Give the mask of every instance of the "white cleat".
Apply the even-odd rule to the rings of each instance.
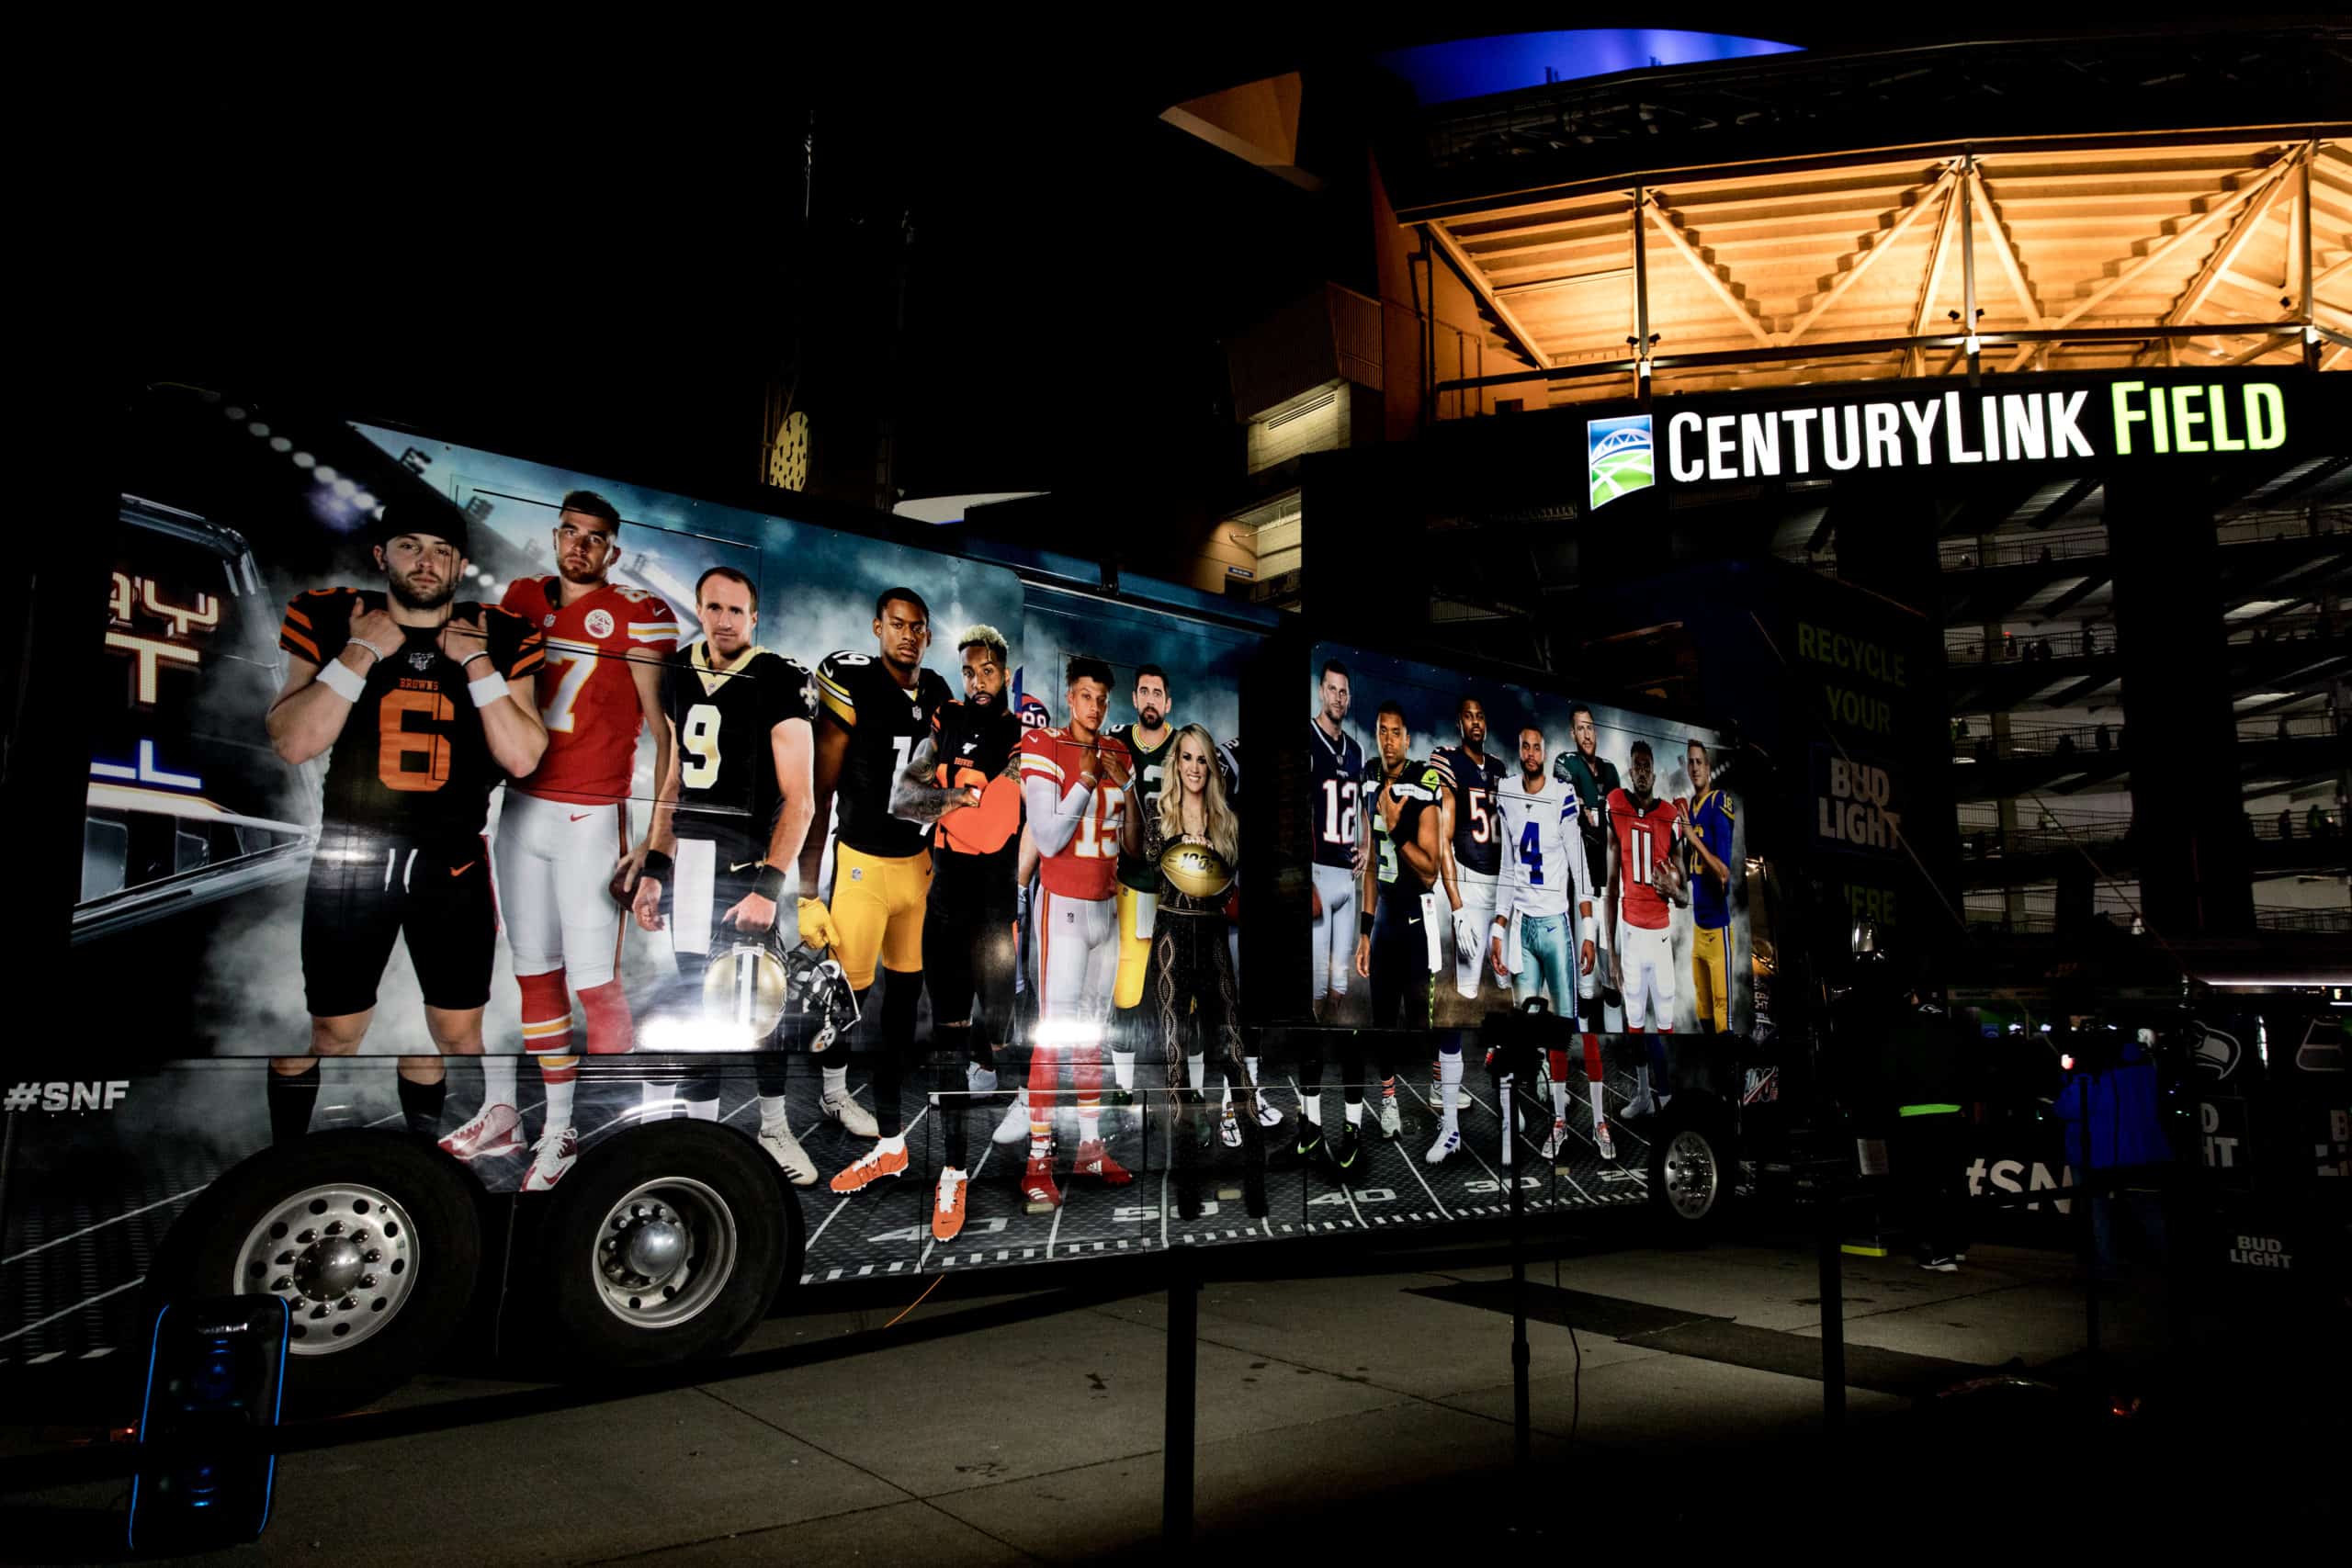
[[[995,1069],[982,1067],[975,1064],[967,1063],[967,1091],[975,1095],[993,1093],[999,1089],[998,1074]]]
[[[1425,1162],[1433,1166],[1441,1164],[1462,1148],[1462,1139],[1458,1128],[1453,1124],[1442,1127],[1437,1138],[1424,1155]]]
[[[1284,1120],[1283,1113],[1273,1106],[1269,1098],[1261,1094],[1259,1099],[1258,1120],[1261,1127],[1270,1129],[1281,1126]]]
[[[1238,1148],[1242,1144],[1242,1134],[1239,1122],[1229,1106],[1225,1111],[1221,1118],[1220,1137],[1227,1147]]]
[[[1550,1134],[1539,1149],[1540,1157],[1546,1160],[1560,1158],[1568,1146],[1569,1132],[1565,1121],[1555,1118]]]
[[[1635,1120],[1655,1115],[1659,1108],[1658,1103],[1647,1090],[1643,1090],[1628,1100],[1619,1112],[1624,1120]]]
[[[813,1185],[819,1177],[814,1162],[786,1127],[771,1131],[763,1129],[756,1135],[758,1144],[779,1166],[791,1184],[803,1187]]]
[[[1433,1112],[1442,1113],[1443,1106],[1442,1081],[1434,1063],[1428,1096],[1428,1107]]]
[[[527,1192],[550,1190],[575,1164],[578,1154],[578,1143],[575,1130],[570,1127],[548,1129],[533,1145],[533,1160],[521,1183],[520,1190]]]
[[[872,1138],[878,1137],[878,1126],[872,1113],[846,1094],[826,1093],[820,1105],[824,1115],[839,1122],[844,1131],[860,1137]]]
[[[991,1135],[993,1143],[999,1145],[1008,1145],[1023,1142],[1029,1138],[1032,1130],[1027,1091],[1023,1089],[1018,1092]]]
[[[519,1114],[514,1106],[500,1103],[485,1105],[473,1118],[439,1142],[440,1148],[461,1161],[520,1152],[526,1145],[522,1136]]]
[[[1379,1129],[1384,1138],[1395,1140],[1401,1133],[1401,1113],[1397,1097],[1392,1093],[1384,1096],[1379,1116]]]
[[[1604,1122],[1597,1122],[1595,1128],[1595,1141],[1600,1159],[1612,1162],[1617,1156],[1609,1125]]]

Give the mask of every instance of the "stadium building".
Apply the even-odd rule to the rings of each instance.
[[[1600,608],[1622,584],[1697,566],[1778,560],[1867,588],[1924,620],[1943,654],[1894,698],[1898,726],[1948,760],[1932,798],[1958,871],[1935,874],[1974,950],[2016,964],[2199,942],[2243,972],[2339,946],[2347,930],[2345,703],[2352,684],[2352,32],[2321,26],[1827,52],[1705,34],[1536,33],[1397,51],[1363,67],[1271,77],[1173,107],[1166,118],[1355,218],[1320,225],[1331,276],[1228,343],[1242,456],[1229,503],[1230,589],[1571,673],[1623,619]],[[1697,590],[1647,612],[1661,622],[1736,611]]]

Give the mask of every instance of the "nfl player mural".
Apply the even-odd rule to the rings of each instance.
[[[1591,1100],[1593,1132],[1607,1158],[1611,1113],[1602,1104],[1597,1035],[1634,1035],[1648,1045],[1619,1116],[1635,1120],[1663,1108],[1665,1036],[1745,1029],[1751,1007],[1738,800],[1716,784],[1714,731],[1328,643],[1316,648],[1308,698],[1312,852],[1310,1004],[1323,1026],[1432,1032],[1439,1042],[1425,1086],[1405,1084],[1420,1064],[1372,1057],[1346,1088],[1347,1125],[1323,1146],[1345,1164],[1365,1120],[1394,1139],[1400,1093],[1424,1092],[1439,1131],[1425,1157],[1439,1165],[1459,1151],[1463,1073],[1455,1031],[1536,998],[1588,1037],[1587,1064],[1572,1075],[1564,1051],[1546,1065],[1555,1125],[1541,1153],[1550,1157],[1568,1136],[1567,1096],[1581,1081]],[[1305,1154],[1322,1111],[1311,1066],[1299,1145]]]
[[[824,1176],[785,1110],[784,1065],[812,1043],[770,1018],[748,1034],[720,1002],[737,947],[822,953],[836,968],[816,1118],[865,1171],[890,1164],[899,1104],[848,1075],[853,1051],[893,1067],[911,1056],[936,813],[892,814],[891,790],[941,712],[972,703],[1005,716],[1023,590],[1004,570],[378,428],[184,395],[165,410],[139,485],[119,505],[88,786],[76,962],[164,921],[181,965],[161,987],[177,1051],[271,1056],[266,1094],[218,1107],[211,1132],[225,1148],[359,1121],[376,1076],[337,1077],[334,1057],[398,1055],[396,1122],[434,1139],[495,1187],[553,1188],[599,1131],[650,1116],[717,1117],[720,1090],[707,1052],[767,1044],[741,1123],[795,1184]],[[630,1104],[582,1104],[583,1062],[633,1057]],[[995,649],[977,677],[956,635],[975,626]]]

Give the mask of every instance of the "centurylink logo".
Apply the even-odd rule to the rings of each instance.
[[[1632,491],[1649,488],[1654,482],[1652,419],[1646,414],[1588,421],[1589,481],[1591,505],[1596,508]]]

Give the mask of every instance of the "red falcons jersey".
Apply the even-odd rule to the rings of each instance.
[[[1056,854],[1041,857],[1040,876],[1046,890],[1059,897],[1083,900],[1107,900],[1114,891],[1125,793],[1111,786],[1097,764],[1098,784],[1071,837]],[[1120,741],[1105,735],[1093,743],[1077,741],[1062,728],[1024,728],[1020,739],[1020,774],[1023,781],[1039,777],[1050,783],[1057,800],[1066,795],[1097,750],[1125,750]],[[1134,767],[1131,752],[1123,761],[1131,773]]]
[[[563,803],[594,805],[629,797],[642,714],[628,655],[665,661],[677,647],[681,623],[667,604],[646,591],[607,583],[565,607],[559,607],[560,578],[518,579],[507,589],[501,604],[545,633],[548,655],[537,677],[536,694],[548,740],[537,770],[516,786],[534,796]]]
[[[1636,809],[1628,791],[1621,787],[1609,792],[1606,810],[1615,840],[1623,889],[1622,917],[1633,925],[1652,931],[1668,926],[1669,905],[1656,885],[1656,864],[1661,861],[1671,861],[1675,851],[1679,813],[1675,801],[1661,797],[1653,800],[1645,811]]]

